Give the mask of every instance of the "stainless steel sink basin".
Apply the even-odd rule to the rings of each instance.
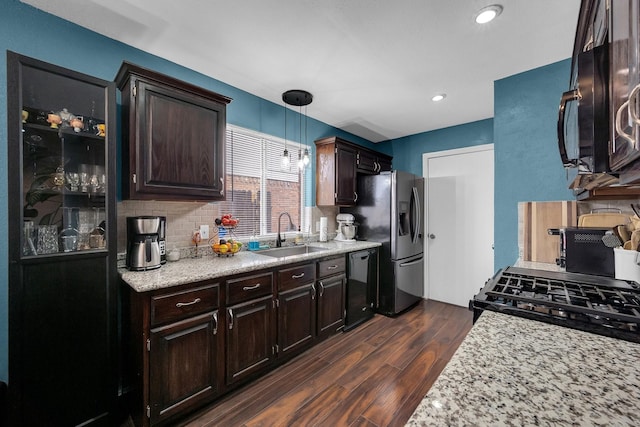
[[[276,258],[280,258],[319,252],[328,251],[328,249],[324,248],[309,246],[298,246],[288,247],[274,248],[257,252],[258,254],[272,257]]]

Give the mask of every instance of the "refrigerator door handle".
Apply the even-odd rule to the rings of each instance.
[[[412,191],[412,198],[414,206],[413,212],[414,216],[412,220],[414,227],[413,233],[411,241],[415,244],[417,241],[420,234],[419,230],[421,225],[420,210],[420,200],[417,188],[413,186]]]
[[[399,267],[405,267],[415,265],[423,262],[423,257],[420,257],[419,259],[412,261],[404,263],[399,264]]]

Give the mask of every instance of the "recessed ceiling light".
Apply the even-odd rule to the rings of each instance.
[[[484,24],[489,22],[496,18],[502,12],[503,8],[501,5],[494,5],[488,6],[480,10],[476,16],[475,21],[480,24]]]
[[[434,96],[433,95],[432,100],[433,102],[437,102],[441,101],[446,98],[446,94],[438,94]]]

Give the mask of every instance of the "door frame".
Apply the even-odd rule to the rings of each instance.
[[[424,284],[423,293],[424,299],[429,299],[429,285],[428,274],[429,260],[428,227],[429,223],[428,212],[429,190],[428,165],[429,159],[474,153],[486,151],[494,151],[494,143],[491,143],[453,149],[422,153],[422,174],[424,178],[424,204],[423,209],[424,213],[423,217],[424,249]],[[494,191],[495,189],[495,160],[494,162]]]

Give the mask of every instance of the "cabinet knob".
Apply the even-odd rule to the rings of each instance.
[[[433,234],[429,234],[429,239],[434,239],[437,237]]]

